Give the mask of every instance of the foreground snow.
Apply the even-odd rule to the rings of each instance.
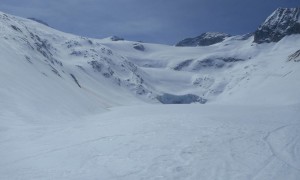
[[[44,122],[40,119],[29,119],[18,117],[8,116],[0,118],[0,179],[131,179],[232,179],[266,179],[279,180],[286,179],[293,180],[300,179],[300,139],[299,135],[300,127],[300,104],[287,106],[266,107],[207,105],[149,105],[114,108],[105,113],[83,117],[71,120],[59,116],[56,122]]]

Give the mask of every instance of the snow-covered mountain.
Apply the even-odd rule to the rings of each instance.
[[[93,39],[64,33],[32,20],[0,13],[0,160],[0,179],[100,179],[168,179],[299,179],[300,159],[299,146],[300,62],[299,8],[279,8],[260,26],[256,32],[245,35],[232,36],[222,33],[205,33],[195,38],[186,39],[174,46],[128,41],[115,36],[104,39]],[[158,105],[161,104],[189,104],[193,105]]]
[[[42,86],[50,86],[52,82],[74,86],[70,91],[77,91],[83,96],[94,96],[103,98],[108,107],[116,104],[127,104],[130,99],[136,102],[186,103],[197,102],[203,103],[214,102],[216,98],[220,99],[224,95],[229,102],[238,94],[250,89],[260,82],[266,80],[275,73],[278,78],[276,82],[288,83],[284,78],[292,79],[297,73],[298,63],[288,61],[289,57],[299,49],[297,45],[300,41],[299,35],[286,36],[283,40],[277,43],[261,44],[255,43],[256,35],[235,36],[219,33],[205,33],[197,38],[194,43],[198,45],[211,45],[200,47],[178,47],[127,41],[122,38],[112,37],[100,40],[76,36],[60,32],[51,28],[27,19],[20,18],[1,13],[1,39],[3,63],[18,69],[20,76],[4,65],[1,67],[13,76],[16,82],[32,81]],[[294,23],[295,19],[298,19],[298,9],[277,9],[259,29],[271,24],[281,23],[281,21]],[[29,84],[23,84],[24,87],[29,86],[33,88],[28,93],[34,97],[36,86]],[[294,91],[282,96],[297,95]],[[123,97],[115,99],[116,94]],[[260,91],[269,94],[266,89]],[[55,92],[53,96],[61,97]],[[40,80],[33,81],[33,78],[39,78]],[[3,82],[8,78],[3,77]],[[48,96],[52,93],[47,91]],[[19,92],[23,88],[19,87]]]
[[[49,24],[39,19],[31,17],[27,18],[34,21],[35,21],[44,25],[49,26]]]
[[[271,42],[277,42],[281,40],[284,37],[288,35],[295,34],[300,34],[300,7],[296,8],[279,8],[271,14],[259,28],[255,31],[254,36],[254,42],[258,43]]]
[[[215,44],[221,42],[226,38],[232,36],[230,35],[225,33],[213,32],[208,32],[204,33],[199,36],[192,38],[188,38],[181,41],[176,44],[176,46],[194,47],[197,46],[207,46]]]
[[[95,40],[63,33],[33,21],[1,13],[0,15],[1,37],[1,68],[2,98],[1,109],[10,104],[15,108],[15,105],[20,107],[21,112],[24,106],[30,108],[43,109],[51,114],[51,107],[59,109],[63,112],[66,107],[69,111],[72,109],[79,113],[76,109],[84,109],[91,111],[100,107],[108,107],[119,104],[134,102],[140,102],[136,95],[147,96],[147,102],[151,97],[151,86],[147,85],[143,78],[147,78],[147,75],[125,57]],[[42,98],[46,100],[40,104],[35,101]],[[57,108],[57,106],[64,106],[61,108]]]

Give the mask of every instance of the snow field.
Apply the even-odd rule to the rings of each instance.
[[[299,179],[300,175],[300,140],[299,135],[300,125],[299,121],[300,109],[299,104],[291,106],[259,107],[255,106],[192,105],[149,105],[113,108],[108,112],[96,115],[84,116],[80,120],[68,121],[67,123],[35,124],[20,119],[19,121],[11,119],[14,123],[1,125],[0,167],[0,179],[237,179],[241,180],[260,179]]]

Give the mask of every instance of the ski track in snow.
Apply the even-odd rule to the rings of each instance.
[[[268,140],[270,136],[276,135],[277,131],[279,131],[283,129],[295,126],[299,126],[300,124],[288,124],[290,125],[285,125],[277,128],[271,131],[267,132],[266,136],[263,137],[263,139],[267,144],[272,153],[272,154],[263,164],[256,173],[254,173],[253,177],[250,179],[256,179],[256,178],[260,173],[264,171],[264,170],[270,163],[276,159],[280,160],[281,161],[288,166],[293,169],[300,172],[300,168],[299,170],[300,164],[298,164],[299,167],[296,167],[283,158],[281,154],[285,151],[286,151],[288,156],[287,159],[296,159],[295,150],[297,147],[297,143],[300,143],[299,135],[296,134],[293,138],[292,141],[287,142],[283,150],[273,147],[272,143]],[[300,128],[298,128],[298,132],[300,129]],[[299,153],[298,157],[300,155]]]
[[[107,136],[94,139],[88,140],[75,144],[69,145],[64,147],[56,148],[42,152],[37,153],[30,156],[25,157],[6,164],[1,164],[0,167],[3,166],[12,165],[21,161],[27,160],[29,159],[36,158],[40,156],[49,155],[47,154],[53,153],[59,151],[61,151],[72,148],[77,148],[75,147],[80,146],[91,143],[103,140],[110,138],[113,138],[118,137],[123,135],[116,135],[114,136]]]
[[[34,129],[30,123],[22,126],[22,136],[14,136],[8,141],[1,141],[0,152],[0,157],[3,161],[0,166],[0,179],[237,179],[241,180],[264,179],[275,179],[277,174],[279,180],[282,176],[281,171],[286,171],[290,174],[285,176],[290,179],[298,179],[300,174],[299,167],[300,160],[299,155],[299,137],[298,133],[300,129],[297,119],[283,120],[289,111],[278,108],[264,112],[264,108],[239,108],[243,112],[233,115],[234,108],[190,105],[182,106],[171,106],[154,106],[114,108],[109,112],[94,116],[90,116],[85,120],[90,123],[76,122],[71,125],[64,124],[59,127],[45,125],[45,133],[41,129],[33,134]],[[7,130],[0,133],[6,135],[17,133],[18,129],[14,130],[13,127],[7,127]],[[279,111],[279,117],[274,118],[272,111]],[[300,113],[294,112],[295,117]],[[246,118],[250,116],[252,121]]]
[[[281,161],[286,164],[290,167],[300,172],[300,164],[297,164],[297,162],[293,162],[293,160],[297,160],[298,157],[299,159],[300,154],[297,154],[298,149],[297,145],[300,143],[300,139],[299,134],[295,134],[294,137],[292,135],[291,140],[287,141],[283,148],[277,148],[273,146],[271,141],[270,143],[270,140],[268,140],[270,136],[275,136],[275,138],[277,133],[278,135],[278,131],[281,131],[285,129],[295,128],[296,127],[297,128],[296,132],[299,132],[300,128],[300,124],[290,124],[292,125],[288,125],[280,127],[268,133],[266,137],[264,138],[265,140],[268,144],[274,156]],[[283,157],[286,156],[288,157]]]

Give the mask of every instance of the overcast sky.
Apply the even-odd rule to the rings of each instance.
[[[0,0],[0,11],[11,14],[24,17],[32,17],[43,20],[53,27],[59,30],[83,36],[98,38],[102,38],[114,35],[122,37],[129,40],[140,40],[146,42],[151,42],[169,44],[173,44],[187,37],[193,37],[208,31],[229,33],[234,35],[252,32],[278,7],[300,7],[300,0]]]

